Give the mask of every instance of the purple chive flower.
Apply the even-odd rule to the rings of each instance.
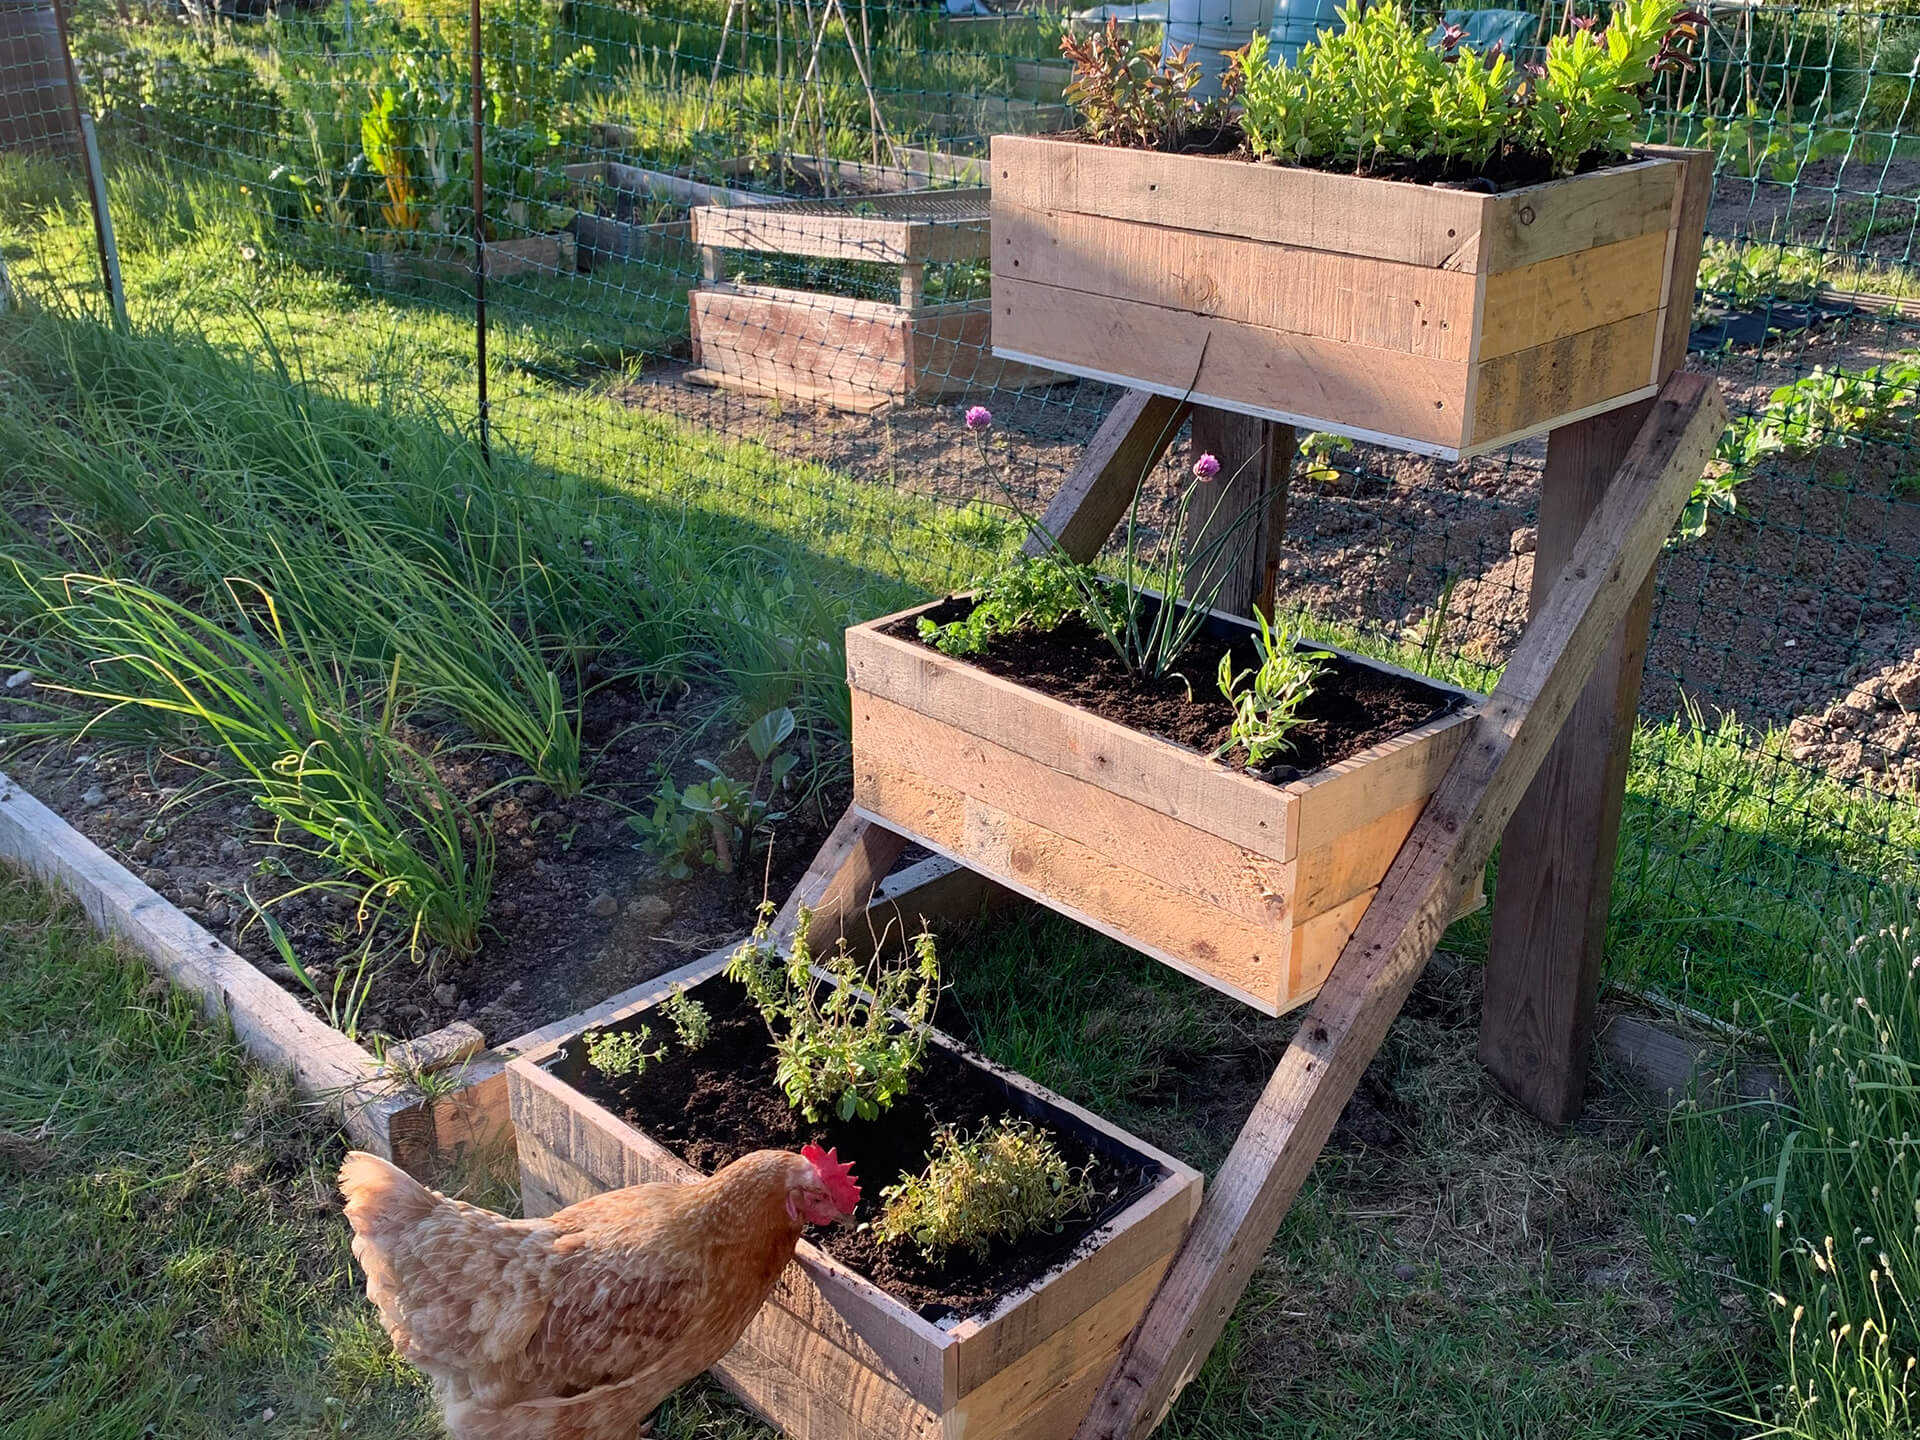
[[[969,430],[978,431],[986,429],[991,426],[993,418],[991,413],[985,406],[975,405],[968,408],[965,413],[964,422]]]
[[[1212,453],[1202,453],[1193,465],[1193,473],[1200,481],[1208,481],[1217,477],[1221,469],[1220,461]]]

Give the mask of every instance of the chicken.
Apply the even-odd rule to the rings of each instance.
[[[752,1152],[699,1183],[643,1185],[599,1195],[540,1219],[512,1220],[433,1192],[384,1160],[362,1152],[348,1154],[339,1177],[354,1254],[367,1273],[367,1291],[399,1353],[431,1377],[453,1440],[632,1440],[668,1392],[712,1366],[732,1347],[789,1263],[804,1227],[851,1217],[861,1193],[850,1168],[832,1152],[809,1146],[799,1153]]]

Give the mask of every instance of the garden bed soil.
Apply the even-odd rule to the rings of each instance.
[[[1075,616],[1049,632],[1027,628],[993,639],[982,654],[963,657],[967,663],[1141,732],[1156,735],[1205,754],[1228,747],[1234,707],[1219,694],[1214,678],[1225,655],[1237,674],[1260,665],[1248,630],[1231,640],[1214,633],[1199,634],[1181,660],[1180,672],[1155,682],[1132,677],[1095,627]],[[1323,662],[1284,755],[1253,774],[1281,785],[1331,766],[1459,709],[1460,695],[1337,655]],[[973,601],[955,596],[926,614],[936,623],[947,623],[970,614]],[[882,632],[919,642],[916,616],[895,621]],[[1243,763],[1245,750],[1236,746],[1226,752],[1227,760]]]
[[[590,693],[581,715],[588,793],[562,800],[541,783],[511,779],[524,769],[512,756],[440,747],[458,737],[422,731],[408,738],[431,754],[448,786],[490,818],[497,843],[496,877],[481,948],[463,960],[432,952],[413,964],[397,926],[384,928],[377,941],[400,952],[376,979],[361,1016],[360,1030],[406,1040],[461,1019],[478,1026],[490,1044],[506,1041],[674,968],[746,932],[763,892],[779,899],[796,883],[847,797],[844,781],[796,804],[773,836],[770,865],[761,855],[734,876],[701,869],[676,882],[642,846],[626,817],[649,808],[661,764],[670,766],[679,784],[702,778],[692,756],[706,754],[743,779],[753,774],[753,757],[685,743],[684,735],[712,718],[719,698],[703,691],[661,698],[617,680]],[[291,892],[325,873],[298,853],[272,845],[272,824],[206,750],[181,753],[60,740],[17,745],[0,753],[0,767],[95,843],[323,1017],[321,1006],[284,963],[244,898],[266,904],[324,992],[358,948],[353,901],[343,894]],[[0,712],[22,696],[0,693]]]
[[[1092,1211],[1067,1222],[1057,1231],[994,1244],[983,1259],[958,1249],[936,1263],[907,1241],[881,1243],[865,1225],[813,1232],[812,1243],[934,1322],[978,1313],[1073,1257],[1101,1225],[1153,1187],[1161,1167],[1049,1111],[1034,1112],[1033,1099],[940,1043],[931,1044],[910,1092],[876,1119],[810,1123],[790,1107],[774,1079],[776,1060],[765,1025],[738,984],[718,975],[688,992],[708,1008],[713,1023],[707,1044],[696,1053],[670,1041],[666,1058],[648,1065],[642,1077],[607,1078],[586,1060],[584,1036],[568,1042],[548,1068],[559,1078],[707,1174],[757,1149],[797,1149],[808,1142],[834,1148],[854,1166],[864,1193],[859,1219],[870,1222],[887,1187],[923,1170],[938,1128],[947,1124],[970,1134],[1011,1112],[1022,1114],[1048,1132],[1070,1164],[1085,1169],[1097,1197]],[[652,1020],[656,1044],[664,1037],[651,1010],[610,1029],[624,1032]]]

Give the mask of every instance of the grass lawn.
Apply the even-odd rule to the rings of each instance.
[[[0,1436],[33,1437],[437,1435],[430,1397],[390,1349],[359,1289],[332,1185],[341,1138],[165,986],[91,933],[78,909],[0,871],[0,1005],[11,1020],[0,1048]],[[1473,970],[1423,983],[1241,1308],[1224,1345],[1174,1413],[1168,1437],[1676,1436],[1703,1433],[1702,1401],[1725,1386],[1717,1351],[1678,1328],[1641,1234],[1655,1181],[1638,1115],[1609,1090],[1572,1134],[1555,1137],[1497,1105],[1471,1054],[1477,995]],[[1287,1030],[1058,920],[1023,913],[988,921],[947,948],[958,1016],[989,1053],[1209,1165],[1216,1164]],[[704,1384],[677,1396],[658,1431],[666,1440],[732,1440],[766,1432]],[[1044,984],[1031,977],[1036,952],[1053,958]]]

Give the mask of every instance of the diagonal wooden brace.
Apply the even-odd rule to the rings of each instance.
[[[1331,1131],[1473,877],[1481,870],[1618,624],[1638,593],[1726,424],[1726,407],[1712,381],[1682,372],[1668,379],[1609,490],[1525,634],[1469,737],[1397,857],[1247,1121],[1179,1251],[1076,1434],[1076,1440],[1138,1440],[1150,1433],[1207,1357]]]

